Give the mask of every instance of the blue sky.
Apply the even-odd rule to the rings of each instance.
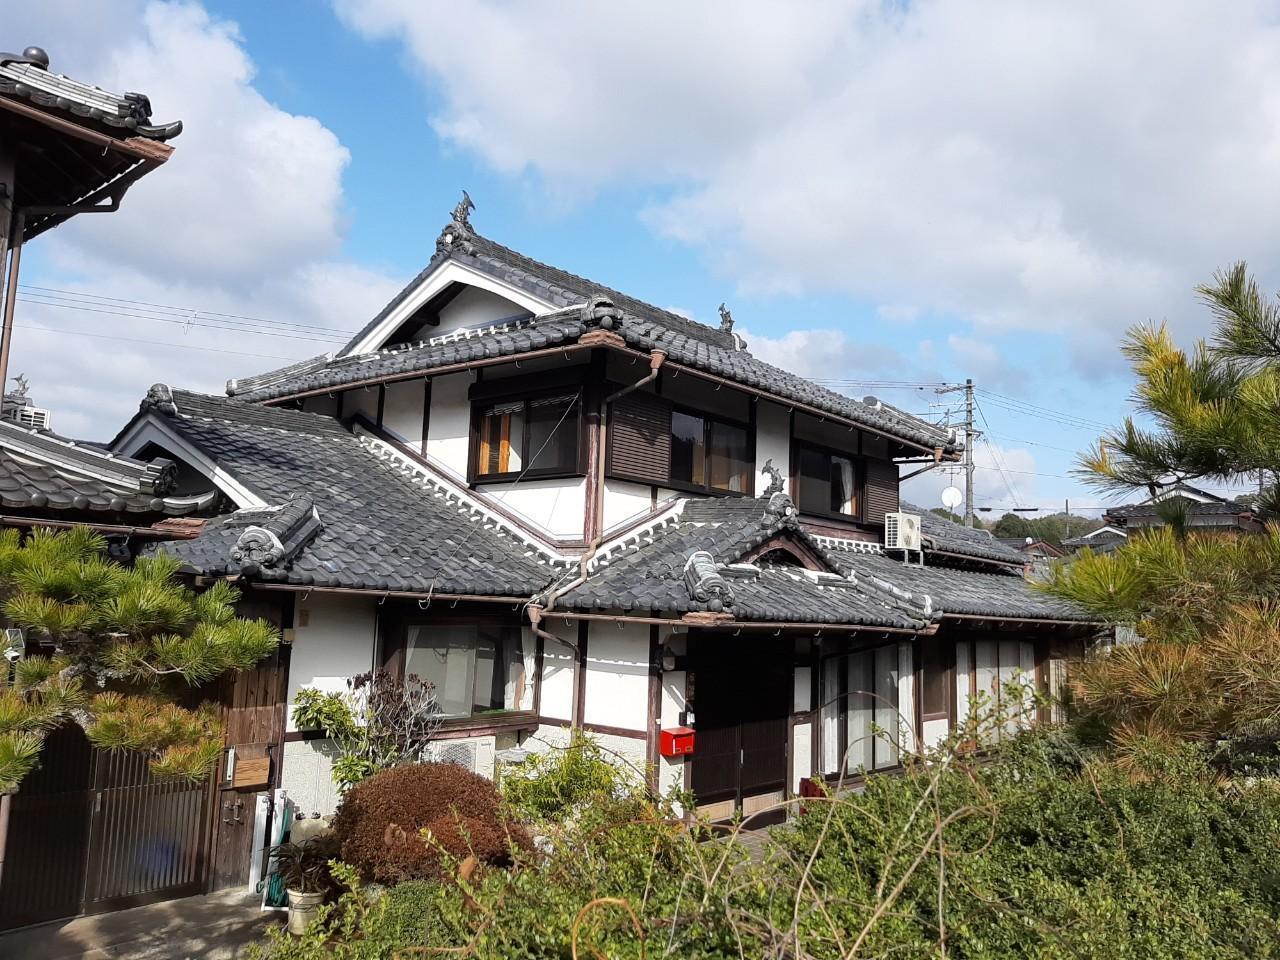
[[[1097,505],[1100,498],[1069,476],[1077,451],[1126,413],[1130,383],[1115,345],[1127,325],[1166,319],[1185,342],[1207,328],[1191,288],[1233,259],[1248,258],[1267,279],[1280,239],[1270,216],[1280,114],[1265,93],[1280,77],[1274,5],[1244,2],[1225,15],[1190,5],[1139,4],[1119,15],[1104,5],[818,3],[805,10],[752,3],[604,5],[557,2],[448,4],[405,0],[170,3],[110,0],[92,11],[68,1],[19,12],[0,47],[46,46],[56,69],[112,88],[145,90],[159,119],[187,122],[173,161],[134,190],[119,215],[61,229],[28,251],[14,362],[65,432],[99,438],[113,434],[154,379],[216,391],[221,380],[329,349],[328,340],[263,335],[279,326],[174,324],[175,311],[137,308],[141,302],[297,324],[293,331],[355,330],[424,263],[461,187],[472,193],[478,230],[527,254],[709,322],[727,300],[753,352],[860,396],[873,393],[916,413],[943,415],[930,383],[974,377],[988,438],[978,447],[978,501],[983,507]],[[928,477],[910,495],[932,507],[945,477]],[[105,315],[82,308],[105,296],[123,308]]]

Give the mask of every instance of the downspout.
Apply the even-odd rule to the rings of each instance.
[[[595,495],[595,515],[602,518],[606,470],[608,409],[610,404],[624,396],[656,380],[667,355],[662,349],[656,349],[651,352],[649,371],[644,377],[606,397],[602,403],[599,423],[597,427],[597,453]],[[557,600],[586,581],[590,564],[596,555],[603,541],[604,532],[602,520],[599,531],[595,533],[579,560],[579,573],[573,580],[550,591],[542,603],[531,602],[526,608],[534,634],[562,645],[574,646],[555,635],[541,629],[540,623],[544,615],[550,612]]]

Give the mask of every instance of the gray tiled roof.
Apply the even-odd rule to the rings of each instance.
[[[1161,502],[1167,504],[1174,500],[1185,505],[1188,516],[1235,516],[1251,513],[1250,507],[1236,501],[1199,502],[1185,497],[1174,496]],[[1152,503],[1122,505],[1106,509],[1106,517],[1124,519],[1135,517],[1150,517],[1159,515],[1160,504]]]
[[[101,514],[143,514],[178,516],[211,507],[215,496],[173,496],[176,467],[165,459],[146,463],[112,454],[97,446],[64,438],[47,431],[38,431],[0,420],[0,505],[8,509],[89,512]]]
[[[948,553],[979,559],[1019,565],[1026,564],[1026,557],[1019,551],[999,541],[988,531],[965,527],[916,506],[903,502],[900,509],[904,511],[918,514],[922,517],[921,530],[927,546],[937,552]]]
[[[252,401],[264,401],[301,392],[493,356],[510,355],[577,340],[594,322],[571,309],[601,296],[617,307],[621,318],[616,328],[630,347],[646,351],[664,349],[672,361],[833,414],[924,447],[954,448],[954,438],[948,431],[881,402],[858,400],[835,392],[752,356],[731,333],[708,327],[526,257],[481,236],[456,221],[445,229],[460,236],[441,248],[425,269],[344,349],[348,350],[366,335],[446,259],[453,258],[540,297],[560,309],[531,323],[445,345],[425,343],[400,345],[369,355],[348,355],[303,361],[295,373],[288,368],[228,383],[228,394]]]
[[[148,97],[137,93],[116,94],[95,86],[49,71],[38,62],[20,54],[0,53],[0,96],[22,99],[47,110],[62,112],[77,118],[156,140],[165,140],[177,136],[182,130],[181,121],[157,125],[151,123],[151,106]]]
[[[500,596],[529,596],[545,587],[555,572],[543,557],[490,522],[481,522],[454,502],[410,481],[334,420],[323,416],[173,390],[171,404],[164,389],[154,387],[143,407],[163,416],[176,431],[272,508],[294,509],[280,520],[285,541],[296,534],[306,545],[292,544],[275,564],[260,563],[254,575],[260,579],[307,585],[395,591],[458,593]],[[249,526],[263,526],[271,517],[257,509],[242,511],[209,521],[197,539],[164,546],[199,572],[214,575],[240,574],[243,563],[232,555]],[[319,523],[309,530],[302,526],[307,511],[297,501],[305,497],[313,506]]]
[[[985,572],[932,565],[920,566],[877,552],[835,549],[831,551],[843,568],[851,570],[859,577],[872,576],[881,578],[916,596],[930,596],[935,612],[1034,620],[1062,620],[1091,622],[1094,618],[1073,604],[1053,597],[1037,589],[1019,574],[1012,572]]]

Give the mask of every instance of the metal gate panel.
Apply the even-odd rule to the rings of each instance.
[[[144,755],[132,752],[97,751],[89,867],[83,912],[94,913],[198,893],[204,889],[206,857],[205,843],[210,787],[208,779],[195,782],[182,778],[154,778]]]

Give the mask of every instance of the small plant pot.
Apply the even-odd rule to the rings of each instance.
[[[287,890],[289,908],[288,913],[288,931],[294,935],[302,935],[316,915],[326,895],[322,892],[305,892],[294,890]]]

